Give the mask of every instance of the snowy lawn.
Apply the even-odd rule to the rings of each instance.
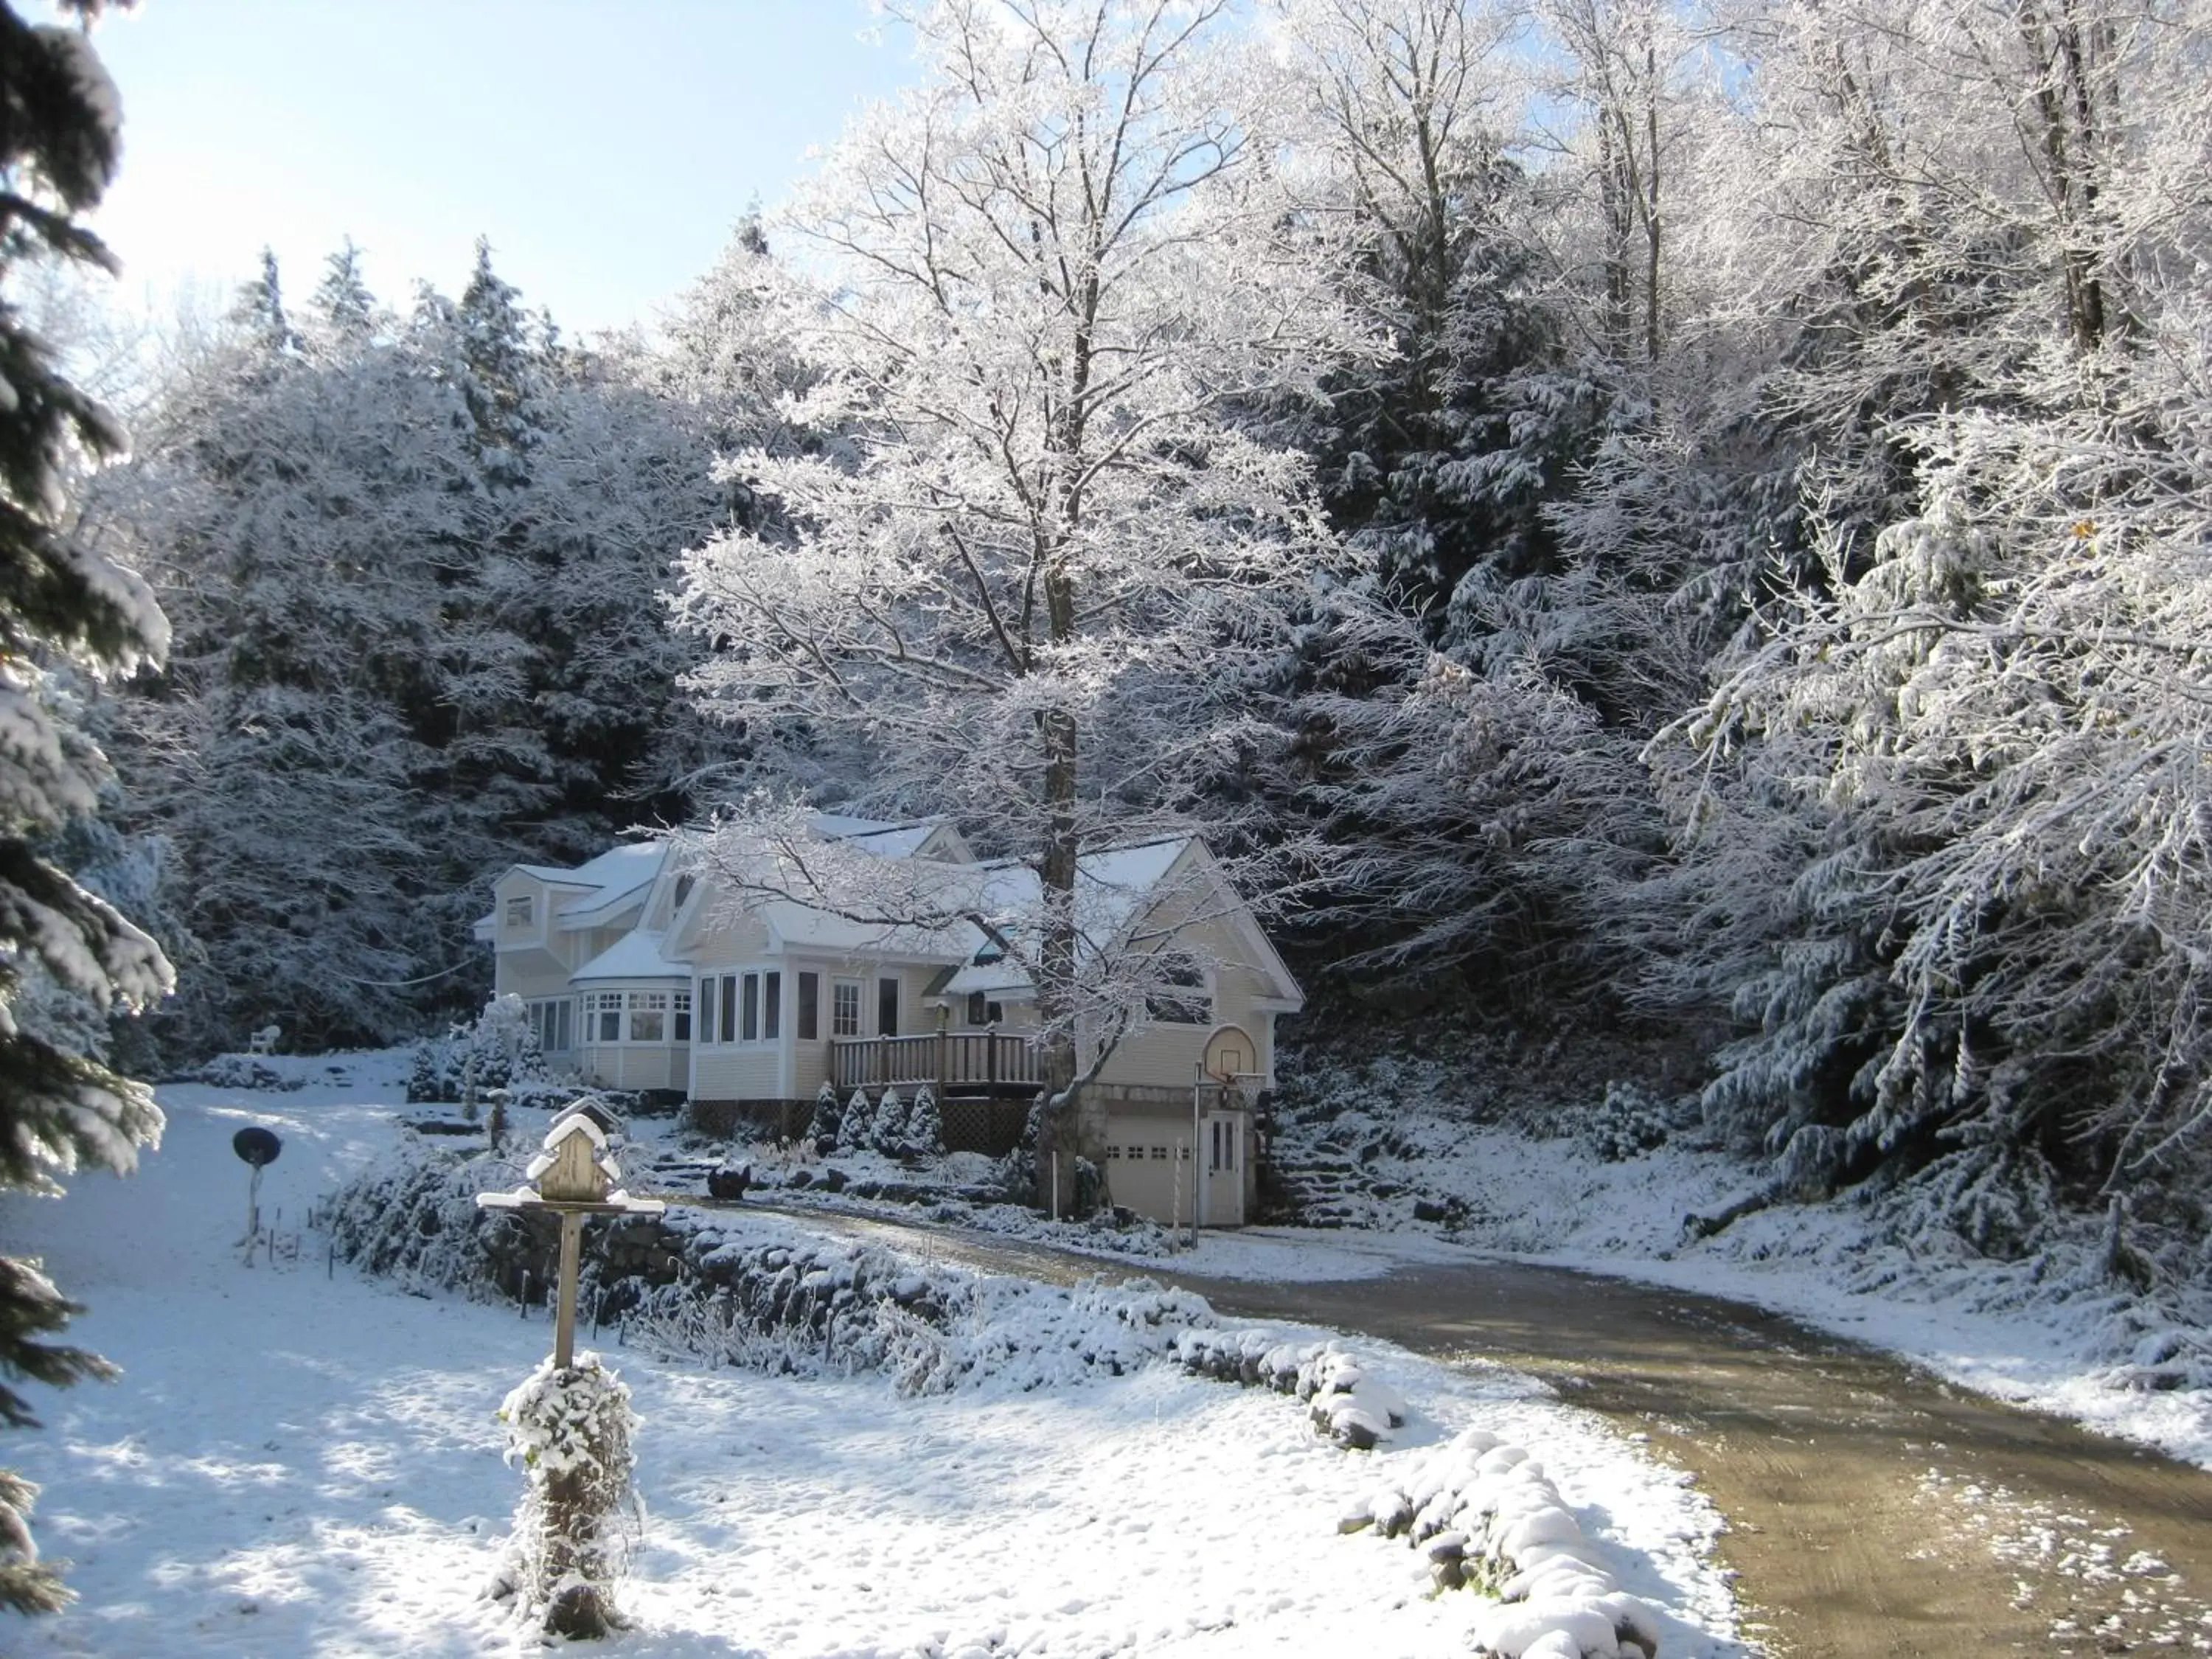
[[[615,1354],[642,1415],[640,1479],[651,1514],[622,1607],[637,1623],[611,1650],[659,1655],[895,1655],[1314,1652],[1463,1654],[1478,1601],[1467,1590],[1431,1597],[1421,1557],[1370,1534],[1339,1536],[1339,1519],[1466,1425],[1530,1447],[1624,1589],[1660,1607],[1668,1657],[1738,1653],[1730,1595],[1706,1553],[1718,1519],[1676,1476],[1523,1378],[1449,1370],[1364,1343],[1368,1358],[1415,1406],[1414,1419],[1382,1453],[1346,1454],[1316,1437],[1296,1402],[1154,1367],[1078,1387],[901,1398],[884,1379],[779,1380]],[[520,1476],[503,1464],[495,1408],[549,1344],[543,1320],[327,1271],[313,1234],[295,1263],[240,1263],[246,1173],[228,1146],[238,1127],[266,1122],[287,1140],[262,1195],[288,1232],[334,1177],[392,1146],[396,1062],[372,1056],[290,1095],[167,1088],[168,1138],[134,1180],[84,1177],[59,1205],[11,1200],[0,1215],[7,1248],[42,1253],[65,1287],[94,1306],[76,1331],[126,1368],[120,1383],[42,1395],[46,1427],[9,1437],[3,1454],[45,1486],[37,1519],[47,1550],[73,1558],[79,1607],[19,1629],[21,1653],[147,1656],[473,1654],[532,1648],[535,1641],[482,1592],[499,1567]]]

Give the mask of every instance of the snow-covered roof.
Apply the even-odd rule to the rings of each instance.
[[[943,985],[930,994],[933,998],[961,999],[977,993],[998,1000],[1026,1001],[1032,998],[1035,991],[1027,975],[1018,967],[1002,959],[980,963],[971,962],[955,972]]]
[[[687,980],[690,972],[687,964],[672,961],[663,954],[665,935],[640,929],[623,935],[615,944],[576,970],[570,977],[575,983],[589,981]]]
[[[605,924],[623,906],[641,897],[659,873],[667,854],[668,842],[657,839],[621,844],[574,868],[530,865],[516,865],[514,871],[551,885],[576,892],[580,896],[562,909],[554,925],[567,932]]]
[[[815,830],[825,839],[856,842],[875,855],[886,858],[914,857],[947,823],[940,817],[903,822],[880,821],[836,814],[815,814],[811,821]]]
[[[1119,938],[1139,909],[1154,896],[1175,864],[1194,843],[1194,837],[1178,837],[1085,854],[1079,857],[1075,899],[1076,921],[1082,950],[1094,951]],[[982,866],[986,877],[981,910],[987,915],[1018,921],[1035,914],[1042,888],[1035,868],[1010,860]]]
[[[715,856],[723,879],[748,894],[746,907],[785,948],[797,947],[847,955],[878,955],[955,964],[967,959],[977,947],[979,935],[965,920],[941,927],[902,925],[839,913],[836,908],[778,895],[790,890],[812,890],[812,881],[827,879],[824,871],[805,874],[792,866],[784,852],[763,843],[749,851],[726,840]],[[900,901],[911,899],[940,914],[959,915],[979,908],[981,875],[973,865],[915,863],[902,875]],[[888,834],[829,836],[872,855],[904,861],[939,826],[876,826]],[[830,824],[866,823],[862,820],[830,820]]]
[[[545,881],[568,886],[599,889],[603,891],[629,890],[657,874],[666,848],[665,841],[656,840],[622,843],[573,868],[519,864],[516,868]]]

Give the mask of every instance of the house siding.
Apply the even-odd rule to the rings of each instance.
[[[578,1051],[578,1069],[602,1086],[620,1089],[685,1091],[689,1066],[689,1045],[623,1044],[611,1045],[584,1044]]]
[[[495,994],[514,994],[526,1000],[570,995],[568,969],[540,951],[514,951],[502,950],[496,958],[495,984]]]
[[[726,1047],[714,1045],[696,1047],[692,1057],[690,1092],[696,1099],[744,1101],[781,1099],[786,1092],[778,1086],[779,1054],[775,1046]]]
[[[757,965],[768,958],[771,942],[766,924],[757,916],[742,915],[713,921],[702,927],[686,952],[700,975],[724,969]]]

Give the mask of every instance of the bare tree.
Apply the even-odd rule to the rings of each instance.
[[[929,67],[921,89],[859,120],[797,207],[793,226],[833,274],[790,324],[823,366],[803,412],[842,442],[818,457],[742,453],[730,468],[779,506],[793,533],[726,535],[682,562],[679,617],[722,648],[694,678],[699,694],[792,775],[831,746],[866,757],[861,802],[955,811],[986,854],[1015,856],[1036,873],[1035,985],[1047,1041],[1050,1136],[1078,1140],[1095,1160],[1097,1131],[1079,1127],[1078,866],[1089,849],[1184,827],[1210,785],[1240,763],[1240,691],[1259,686],[1330,549],[1299,457],[1264,447],[1224,418],[1238,404],[1300,395],[1354,337],[1333,301],[1329,258],[1273,179],[1273,136],[1257,122],[1272,72],[1219,0],[949,0],[912,15]]]

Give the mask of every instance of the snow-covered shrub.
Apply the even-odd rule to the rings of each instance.
[[[818,1089],[806,1132],[806,1138],[818,1153],[827,1154],[840,1144],[842,1115],[834,1086],[826,1078]]]
[[[1602,1103],[1591,1113],[1583,1127],[1582,1137],[1589,1149],[1603,1162],[1620,1162],[1664,1146],[1674,1125],[1668,1103],[1643,1085],[1632,1081],[1608,1080]]]
[[[629,1389],[596,1353],[585,1352],[568,1367],[556,1367],[550,1356],[508,1395],[498,1413],[507,1430],[507,1461],[525,1467],[526,1492],[516,1514],[514,1541],[523,1607],[547,1633],[573,1639],[597,1639],[618,1623],[612,1592],[626,1570],[641,1516],[633,1485],[635,1418]]]
[[[304,1086],[304,1078],[284,1074],[262,1059],[246,1054],[228,1053],[217,1055],[183,1074],[185,1079],[219,1088],[252,1091],[295,1091]]]
[[[921,1086],[908,1112],[902,1151],[905,1156],[933,1158],[945,1152],[942,1113],[933,1091],[927,1085]]]
[[[867,1143],[870,1149],[887,1156],[896,1157],[903,1152],[908,1115],[907,1106],[895,1087],[887,1085],[877,1104]]]
[[[1659,1626],[1655,1608],[1622,1590],[1548,1479],[1526,1450],[1480,1429],[1468,1429],[1416,1467],[1404,1485],[1385,1487],[1346,1514],[1339,1528],[1346,1534],[1369,1528],[1425,1551],[1438,1591],[1471,1586],[1498,1597],[1498,1603],[1477,1613],[1473,1632],[1476,1651],[1508,1659],[1601,1655],[1614,1659],[1648,1659],[1658,1651]]]
[[[425,1038],[414,1051],[404,1097],[410,1104],[456,1100],[462,1090],[453,1059],[453,1038],[449,1036]]]
[[[494,1284],[495,1247],[519,1236],[522,1224],[514,1212],[479,1210],[474,1197],[481,1191],[511,1188],[522,1179],[521,1164],[484,1152],[439,1146],[394,1164],[374,1165],[337,1190],[322,1210],[322,1223],[340,1257],[366,1270],[420,1289],[464,1287],[489,1294]]]
[[[1239,1329],[1194,1328],[1178,1333],[1173,1346],[1174,1357],[1191,1373],[1249,1386],[1265,1387],[1310,1403],[1310,1418],[1317,1431],[1350,1449],[1368,1450],[1407,1421],[1407,1403],[1396,1391],[1368,1374],[1355,1358],[1334,1342],[1288,1343],[1264,1327]]]
[[[843,1109],[836,1137],[837,1144],[848,1150],[861,1150],[869,1146],[873,1133],[874,1109],[864,1088],[856,1086]]]
[[[490,1088],[516,1086],[544,1080],[544,1066],[535,1030],[522,1000],[511,994],[492,999],[474,1021],[455,1024],[444,1037],[426,1038],[416,1048],[406,1090],[409,1103],[461,1101],[471,1085],[479,1097]]]

